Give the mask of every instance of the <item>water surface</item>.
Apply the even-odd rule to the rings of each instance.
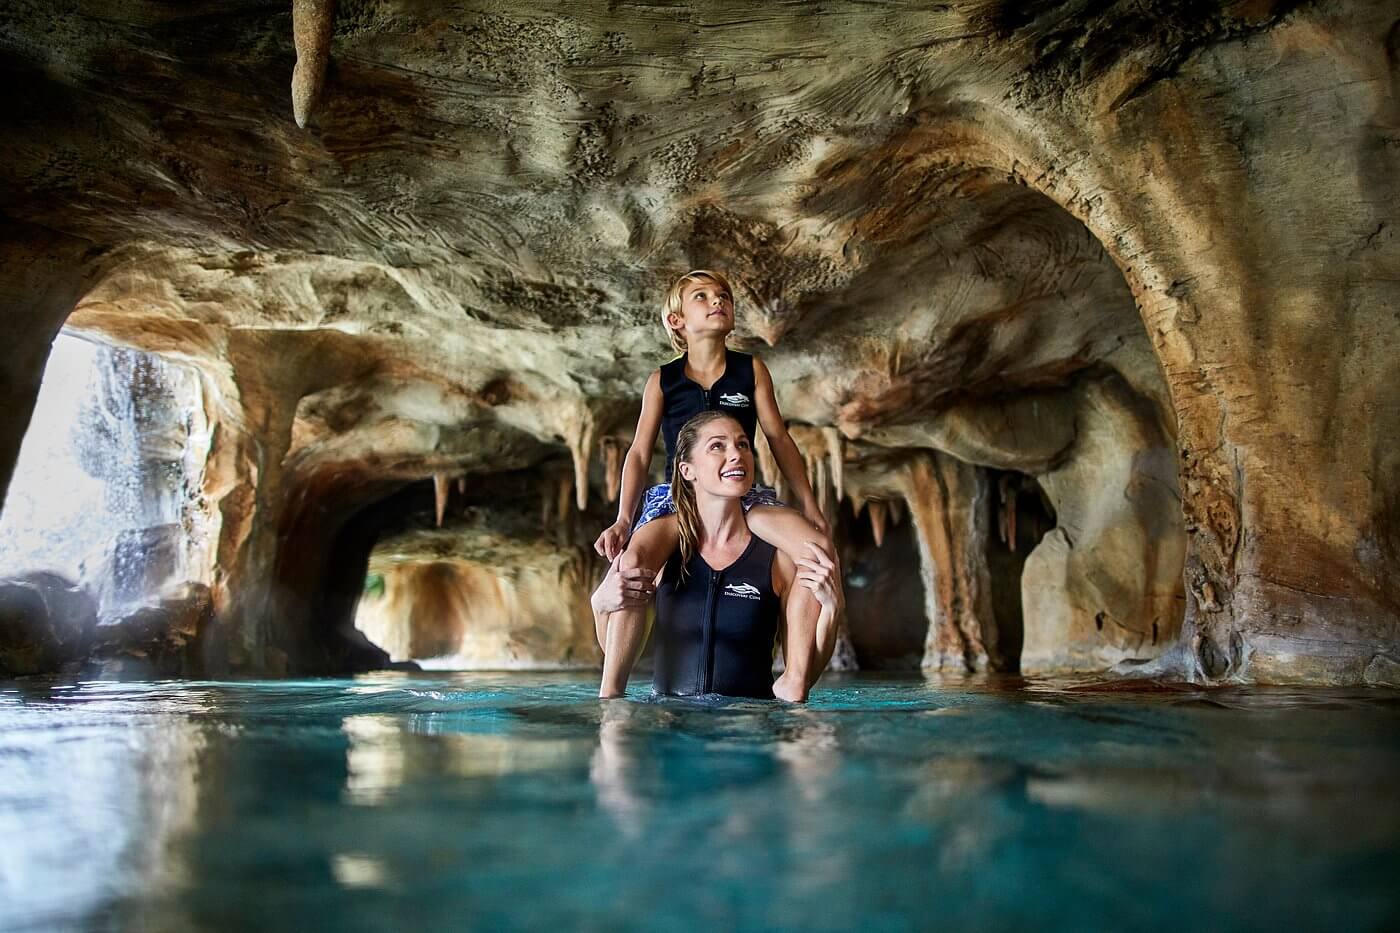
[[[1120,691],[1074,683],[857,677],[824,679],[806,709],[759,702],[653,700],[638,686],[626,701],[596,701],[596,678],[566,674],[431,674],[378,674],[350,680],[202,683],[0,683],[0,928],[189,930],[734,929],[1393,929],[1400,925],[1400,695],[1378,691]]]

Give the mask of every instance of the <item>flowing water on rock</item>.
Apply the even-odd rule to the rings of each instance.
[[[1400,695],[1383,691],[1189,690],[1131,693],[1065,682],[836,677],[823,681],[806,709],[759,702],[658,700],[637,686],[627,701],[594,700],[595,678],[568,674],[380,674],[349,680],[210,683],[0,683],[0,927],[7,929],[649,929],[1394,929],[1400,920],[1400,798]]]
[[[64,332],[54,341],[38,400],[0,516],[0,578],[48,570],[89,586],[110,616],[139,603],[168,578],[184,578],[181,560],[190,544],[184,540],[199,529],[184,527],[190,491],[184,461],[192,444],[206,443],[197,377],[188,369],[136,351],[107,347]]]

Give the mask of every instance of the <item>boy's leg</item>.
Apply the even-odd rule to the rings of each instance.
[[[845,606],[844,585],[840,561],[833,543],[830,538],[817,530],[796,510],[785,506],[767,505],[753,505],[746,514],[747,524],[751,531],[763,540],[785,553],[792,560],[811,559],[812,555],[807,546],[809,542],[822,550],[837,566],[836,586],[839,606],[843,611]],[[834,651],[835,629],[834,622],[831,627],[831,646]],[[827,651],[826,656],[829,660],[831,651]]]
[[[810,524],[802,514],[793,508],[777,505],[754,505],[746,512],[746,520],[750,530],[762,539],[785,553],[793,560],[810,557],[806,544],[810,541],[834,560],[835,550],[830,538],[820,532]]]
[[[811,559],[808,542],[817,546],[836,563],[836,586],[839,608],[837,613],[817,627],[809,677],[813,682],[825,670],[834,651],[838,632],[837,617],[844,610],[845,600],[843,575],[836,549],[830,539],[817,530],[796,510],[783,506],[755,505],[747,513],[747,522],[751,531],[795,561],[800,558]],[[820,610],[813,596],[811,613]],[[803,587],[799,587],[807,597],[811,595]]]
[[[596,635],[605,656],[600,697],[622,696],[632,668],[642,649],[645,631],[645,607],[617,610],[596,620]],[[619,572],[642,567],[658,573],[678,545],[678,528],[674,514],[651,520],[633,533],[626,550],[618,557],[617,566]]]

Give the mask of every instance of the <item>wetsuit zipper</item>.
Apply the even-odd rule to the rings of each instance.
[[[714,651],[714,623],[718,589],[718,585],[722,574],[711,570],[702,633],[702,646],[701,659],[704,666],[702,680],[702,693],[708,694],[713,692]]]

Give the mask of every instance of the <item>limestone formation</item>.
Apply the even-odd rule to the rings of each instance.
[[[198,430],[183,457],[192,534],[185,573],[210,593],[199,653],[210,671],[327,672],[386,662],[354,627],[373,553],[414,512],[464,548],[436,590],[466,618],[465,594],[496,593],[523,560],[548,580],[604,526],[647,374],[669,356],[656,311],[667,283],[690,267],[722,268],[737,282],[737,346],[763,355],[827,516],[848,539],[863,503],[872,536],[910,564],[895,575],[924,608],[925,664],[947,668],[1136,672],[1208,682],[1390,683],[1400,645],[1400,387],[1390,374],[1400,346],[1400,15],[1386,2],[1141,5],[835,3],[822,8],[703,2],[660,9],[566,2],[483,9],[441,2],[178,5],[102,0],[68,11],[23,4],[0,21],[13,89],[0,104],[0,301],[9,330],[0,358],[0,504],[29,421],[48,349],[60,327],[183,363],[199,373]],[[509,653],[503,606],[556,627],[525,639],[549,657],[587,658],[573,626],[592,566],[561,584],[555,603],[485,599],[500,636],[481,656]],[[456,532],[472,509],[479,527],[525,536],[490,560]],[[900,600],[873,600],[848,623],[859,656],[862,627]],[[1053,526],[1031,542],[1023,519],[1042,499]],[[769,450],[758,444],[762,476],[778,480]]]
[[[510,536],[483,524],[457,526],[444,532],[407,532],[380,542],[369,563],[369,574],[383,583],[359,602],[355,625],[394,658],[463,669],[559,669],[597,666],[601,661],[587,600],[595,581],[586,556],[580,549],[556,549],[549,542]]]

